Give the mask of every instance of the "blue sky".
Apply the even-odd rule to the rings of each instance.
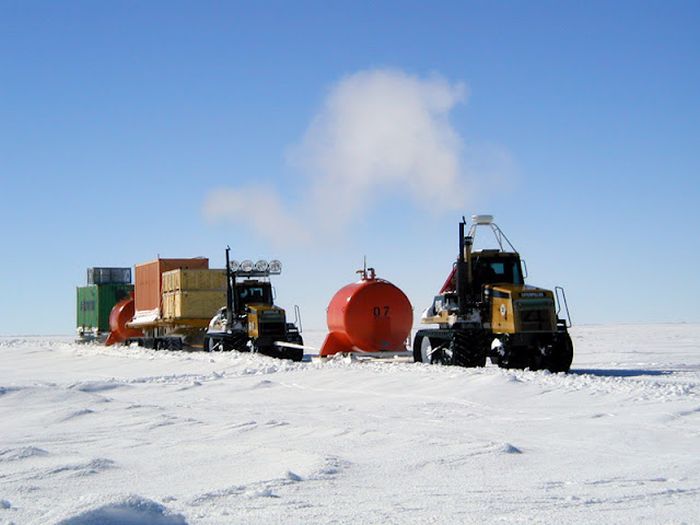
[[[700,6],[695,2],[175,2],[7,2],[0,2],[0,217],[3,227],[0,315],[0,334],[71,333],[74,325],[75,286],[84,283],[86,266],[128,266],[157,257],[209,256],[214,267],[223,265],[223,248],[230,243],[237,258],[279,257],[286,267],[277,282],[279,302],[286,307],[298,302],[308,327],[324,327],[326,303],[340,286],[352,280],[364,254],[379,274],[403,288],[419,313],[439,288],[456,254],[457,222],[462,215],[491,212],[527,261],[532,285],[565,286],[575,323],[700,321],[700,286],[695,262],[699,257],[700,141]],[[348,128],[356,139],[374,141],[375,121],[393,123],[416,115],[442,142],[430,151],[457,164],[452,173],[419,148],[404,162],[400,146],[388,162],[381,153],[392,149],[381,134],[365,172],[371,181],[357,187],[354,160],[367,160],[359,147],[357,157],[333,156],[323,140],[335,133],[334,148],[347,146]],[[206,210],[214,195],[240,197],[243,203],[213,218]],[[256,207],[262,188],[275,198]],[[408,167],[384,178],[383,167]],[[414,112],[406,117],[404,100],[415,101]],[[429,109],[446,92],[445,107]],[[447,171],[455,177],[446,183],[437,182]],[[337,126],[341,114],[354,120]]]

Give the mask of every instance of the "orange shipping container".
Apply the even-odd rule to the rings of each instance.
[[[162,291],[162,273],[174,269],[208,269],[209,261],[206,257],[193,258],[162,259],[135,265],[135,317],[151,316],[160,317]]]

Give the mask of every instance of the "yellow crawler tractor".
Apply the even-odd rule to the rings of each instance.
[[[231,261],[229,257],[230,247],[226,251],[227,289],[227,304],[217,312],[211,320],[205,336],[205,349],[211,351],[220,350],[225,351],[256,352],[277,358],[301,361],[304,354],[303,339],[301,335],[301,318],[298,307],[295,305],[295,323],[287,322],[286,311],[274,304],[273,290],[269,276],[281,274],[281,263],[276,260],[269,261],[261,260],[254,264],[249,259],[242,262]]]
[[[487,356],[497,365],[504,368],[548,369],[552,372],[568,372],[573,358],[573,345],[567,330],[571,325],[564,289],[558,286],[553,291],[525,284],[522,261],[518,253],[490,215],[474,215],[469,231],[465,237],[466,219],[459,223],[459,255],[447,280],[429,308],[423,314],[422,323],[438,327],[421,329],[416,334],[413,345],[414,360],[418,362],[473,367],[485,366]],[[471,251],[478,227],[491,229],[499,248]],[[560,319],[561,309],[566,317]]]

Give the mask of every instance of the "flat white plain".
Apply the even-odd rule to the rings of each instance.
[[[503,370],[491,365],[479,370],[406,363],[359,363],[342,361],[293,363],[250,354],[169,352],[75,344],[68,338],[28,337],[0,338],[0,523],[131,524],[321,523],[697,523],[700,506],[700,324],[581,326],[572,330],[576,352],[571,374]],[[308,344],[319,345],[325,333],[305,333]]]

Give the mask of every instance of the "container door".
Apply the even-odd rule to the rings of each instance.
[[[98,301],[97,286],[87,286],[77,288],[77,327],[89,328],[98,327]]]

